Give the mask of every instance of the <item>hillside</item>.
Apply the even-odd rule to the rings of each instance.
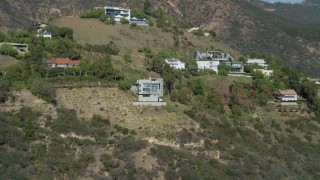
[[[187,1],[187,3],[182,3],[178,0],[174,1],[156,1],[152,2],[154,10],[160,7],[166,11],[171,16],[185,20],[191,23],[195,26],[200,26],[205,29],[216,31],[221,39],[229,45],[244,54],[256,51],[279,55],[283,60],[287,64],[297,68],[311,75],[315,76],[319,75],[318,67],[320,54],[318,50],[320,45],[319,42],[318,25],[313,23],[318,20],[319,10],[317,7],[310,6],[281,4],[277,3],[275,8],[271,7],[266,9],[279,9],[271,13],[260,8],[260,2],[258,6],[256,1],[234,0],[220,0]],[[1,24],[5,26],[22,26],[26,27],[31,25],[31,21],[44,21],[51,17],[58,17],[72,15],[78,15],[82,10],[98,6],[104,6],[106,2],[100,1],[95,1],[81,0],[69,2],[70,1],[53,1],[48,4],[37,1],[33,1],[26,3],[20,0],[13,3],[10,0],[0,1]],[[111,2],[115,5],[120,5],[128,7],[133,7],[142,6],[142,1],[137,2],[120,0]],[[309,24],[300,25],[295,19],[303,21],[308,18]],[[313,1],[306,1],[305,4],[312,5]],[[19,17],[28,17],[26,20]]]
[[[302,73],[282,63],[279,57],[268,52],[258,53],[251,53],[253,57],[264,58],[273,75],[267,76],[253,69],[262,67],[256,64],[244,66],[244,74],[230,72],[231,67],[222,62],[218,67],[219,73],[208,69],[198,69],[196,61],[192,56],[194,51],[217,50],[230,53],[236,61],[247,61],[241,52],[235,49],[242,41],[241,32],[247,40],[257,31],[255,18],[245,15],[251,12],[242,11],[243,7],[252,5],[247,3],[240,5],[243,1],[227,0],[203,1],[208,13],[200,17],[200,21],[193,19],[194,24],[204,21],[201,27],[218,32],[217,38],[212,31],[207,38],[201,33],[190,33],[185,30],[188,24],[171,17],[192,17],[202,9],[190,10],[187,4],[200,8],[193,0],[183,5],[175,1],[155,2],[154,6],[162,6],[171,16],[158,9],[152,16],[147,16],[144,10],[140,12],[155,24],[146,26],[123,24],[113,24],[106,18],[101,18],[101,10],[98,18],[87,17],[65,16],[79,13],[79,9],[89,8],[92,4],[99,6],[100,1],[75,0],[65,8],[76,7],[74,12],[64,10],[56,14],[59,18],[51,19],[47,28],[52,34],[51,40],[36,36],[36,29],[3,31],[0,35],[0,41],[11,42],[29,43],[29,53],[21,56],[10,46],[0,49],[2,53],[16,58],[5,56],[5,74],[0,75],[0,179],[122,179],[126,180],[155,179],[163,180],[260,179],[320,179],[320,104],[319,87]],[[139,97],[129,89],[137,80],[150,77],[163,77],[163,86],[157,85],[156,89],[164,88],[162,97],[168,106],[159,107],[131,105]],[[53,1],[46,3],[34,0],[28,7],[43,9],[55,7],[54,12],[64,8],[65,0]],[[179,58],[185,65],[185,69],[172,69],[163,59],[173,57]],[[278,90],[290,89],[290,97],[297,96],[297,101],[285,102],[278,98]],[[52,61],[62,57],[73,63],[71,67],[52,67]],[[251,42],[247,42],[256,52],[265,45],[263,39],[256,34],[261,46]],[[25,2],[20,0],[7,5],[15,8]],[[213,21],[220,23],[222,30],[215,24],[207,17],[220,17]],[[241,19],[241,30],[231,28]],[[125,6],[133,6],[134,1],[129,2],[133,4],[121,4]],[[269,13],[263,14],[257,17],[268,17]],[[279,32],[270,28],[270,32],[274,33]],[[266,23],[258,27],[266,27]],[[257,12],[264,12],[256,8]],[[263,34],[264,29],[258,32]],[[295,39],[291,38],[293,44]]]

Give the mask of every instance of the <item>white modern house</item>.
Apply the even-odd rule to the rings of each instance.
[[[249,65],[257,64],[262,67],[265,68],[269,67],[268,66],[268,65],[265,61],[265,59],[248,59],[246,64]]]
[[[197,61],[207,61],[205,60],[212,61],[219,61],[221,62],[234,61],[233,57],[230,54],[218,51],[208,51],[204,53],[202,53],[199,51],[198,51],[194,53],[194,56]]]
[[[130,9],[126,9],[119,7],[106,6],[105,8],[104,6],[105,13],[109,18],[112,14],[114,17],[116,22],[118,22],[123,18],[127,19],[129,22],[131,18],[131,11]]]
[[[167,63],[170,67],[174,69],[178,69],[180,70],[185,69],[185,62],[181,62],[181,60],[175,58],[171,58],[169,59],[165,59],[165,63]]]
[[[273,76],[273,70],[263,69],[254,69],[254,71],[257,71],[262,73],[265,77],[269,78]]]
[[[137,94],[138,94],[138,102],[134,102],[133,105],[142,105],[161,106],[165,106],[168,104],[165,102],[163,102],[163,79],[161,78],[152,78],[150,77],[149,79],[145,79],[137,80],[137,82],[132,86],[131,90]]]
[[[198,65],[198,69],[210,69],[216,72],[217,74],[218,72],[218,66],[220,65],[220,61],[196,61],[197,65]]]
[[[298,95],[295,90],[291,89],[288,89],[284,90],[280,90],[278,93],[278,98],[280,101],[282,105],[295,105],[297,103],[298,99]]]
[[[223,62],[228,63],[231,65],[234,60],[232,56],[230,54],[221,52],[219,51],[208,51],[204,53],[199,52],[201,51],[196,51],[194,54],[194,59],[195,57],[198,67],[198,69],[210,69],[218,73],[218,66]],[[241,68],[240,66],[239,68]]]

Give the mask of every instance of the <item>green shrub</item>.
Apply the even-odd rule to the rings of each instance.
[[[128,62],[129,63],[133,62],[132,61],[131,56],[130,54],[125,54],[124,57],[124,61]]]
[[[127,79],[120,81],[118,84],[118,88],[122,90],[128,90],[132,87],[133,83],[132,80]]]
[[[102,15],[106,15],[105,14],[103,9],[92,9],[94,10],[89,10],[80,14],[80,17],[83,18],[101,18]]]
[[[129,24],[129,20],[125,19],[127,18],[122,17],[120,20],[120,23],[123,24]]]
[[[6,44],[6,43],[2,45],[0,49],[0,53],[4,55],[8,55],[14,57],[16,57],[18,54],[17,50],[13,48],[13,46],[9,44]]]

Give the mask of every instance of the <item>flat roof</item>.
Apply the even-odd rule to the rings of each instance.
[[[280,90],[279,93],[283,95],[297,95],[296,91],[292,89],[286,89],[284,90]]]

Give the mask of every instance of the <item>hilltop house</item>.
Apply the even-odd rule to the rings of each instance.
[[[75,67],[80,65],[80,60],[71,60],[67,58],[55,58],[57,59],[53,59],[46,62],[47,67],[52,68],[59,67],[66,68],[71,67]]]
[[[219,51],[208,51],[204,53],[198,51],[194,53],[194,57],[196,60],[198,67],[198,69],[210,69],[218,73],[218,67],[222,61],[223,62],[230,63],[230,66],[232,61],[233,63],[233,58],[230,54],[221,52]],[[237,66],[236,63],[235,66]],[[239,69],[241,69],[240,67]]]
[[[131,18],[131,11],[130,9],[126,9],[118,7],[106,6],[105,8],[104,6],[105,13],[109,18],[112,14],[114,17],[116,22],[120,22],[121,18],[124,18],[128,20],[129,22]]]
[[[195,56],[196,61],[218,61],[223,62],[232,61],[234,60],[232,56],[230,54],[221,52],[219,51],[208,51],[204,53],[201,53],[198,51],[194,53],[194,58]]]
[[[180,69],[185,69],[185,63],[180,61],[179,59],[172,58],[170,59],[165,59],[165,61],[168,65],[169,64],[170,67],[174,69],[178,69],[182,70]]]
[[[277,99],[280,100],[280,101],[282,105],[295,105],[297,103],[298,99],[298,95],[295,90],[291,89],[287,89],[285,90],[280,90],[277,94]]]
[[[4,43],[0,43],[0,49],[2,45],[6,44],[10,45],[20,54],[24,54],[28,53],[28,44],[12,43],[2,42]]]
[[[265,61],[265,59],[248,59],[246,65],[250,65],[257,64],[262,67],[265,68],[269,67],[268,66],[268,65]]]
[[[145,19],[139,19],[135,17],[134,17],[129,20],[130,24],[143,25],[148,25],[148,23],[149,23],[147,19],[143,18]]]
[[[163,79],[161,78],[152,78],[150,77],[149,79],[145,79],[139,80],[133,85],[132,89],[137,95],[138,93],[138,101],[140,102],[134,102],[133,105],[142,105],[161,106],[165,106],[166,104],[167,103],[163,102],[162,96],[163,98]]]

